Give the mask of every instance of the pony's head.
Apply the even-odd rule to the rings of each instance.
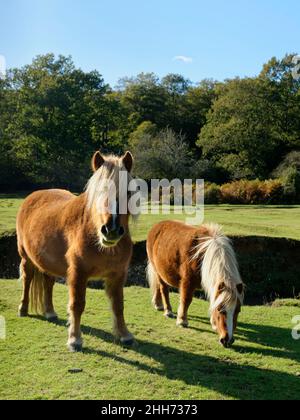
[[[221,282],[218,287],[214,301],[211,307],[211,324],[213,329],[219,334],[220,342],[226,349],[234,343],[234,336],[237,326],[238,317],[241,311],[241,307],[243,303],[244,291],[244,286],[242,282],[236,285],[232,283],[229,288],[224,282]]]
[[[130,213],[128,203],[131,195],[128,191],[129,184],[132,180],[131,172],[133,164],[133,158],[130,152],[126,152],[126,154],[120,158],[115,156],[103,156],[100,152],[96,152],[92,159],[92,167],[94,174],[89,181],[86,188],[87,196],[87,204],[91,211],[94,222],[96,226],[100,245],[104,248],[111,248],[116,246],[125,234],[129,233],[129,219]]]
[[[202,234],[200,237],[200,243],[196,246],[193,258],[197,260],[202,256],[202,265],[201,269],[202,285],[210,302],[211,323],[214,330],[218,332],[221,344],[226,348],[231,346],[234,342],[234,335],[237,325],[238,316],[240,312],[244,297],[244,285],[240,276],[238,264],[235,253],[230,240],[222,231],[221,225],[213,224],[209,224],[202,227]]]

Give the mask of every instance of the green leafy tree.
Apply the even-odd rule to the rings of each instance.
[[[6,138],[11,142],[11,148],[20,169],[34,183],[49,183],[55,185],[62,185],[68,183],[75,186],[82,185],[86,176],[87,168],[86,162],[96,147],[100,147],[105,144],[110,116],[110,108],[107,97],[108,89],[99,73],[95,72],[85,73],[81,70],[75,68],[71,58],[60,56],[56,60],[53,54],[40,56],[33,60],[32,64],[19,69],[15,69],[9,74],[8,83],[13,93],[16,111],[14,117],[6,127]]]
[[[144,135],[139,137],[139,141],[135,151],[135,159],[136,157],[135,170],[136,174],[140,177],[147,180],[154,179],[181,179],[193,177],[192,169],[196,163],[188,147],[184,137],[170,129],[164,129],[153,136],[146,131]]]
[[[151,143],[153,138],[157,133],[158,130],[156,125],[148,121],[145,121],[138,126],[135,131],[132,132],[129,138],[129,147],[134,154],[137,151],[141,148],[141,142],[143,146],[144,147],[151,147]],[[146,145],[147,141],[148,138],[148,145]]]
[[[166,90],[160,85],[159,80],[153,73],[142,73],[133,79],[124,79],[119,82],[119,88],[122,92],[121,98],[121,102],[127,112],[129,125],[132,132],[141,122],[149,121],[161,128],[167,125],[164,112],[165,111],[167,98]]]
[[[207,116],[212,107],[213,103],[216,98],[216,82],[206,79],[199,83],[197,87],[190,86],[186,93],[184,100],[184,115],[182,119],[182,130],[186,137],[189,140],[190,146],[194,148],[199,134],[207,122]]]
[[[293,75],[293,71],[294,65],[293,60],[294,54],[290,55],[286,55],[282,60],[279,60],[274,57],[266,64],[265,64],[259,77],[265,82],[270,93],[276,116],[273,129],[279,133],[282,144],[282,152],[284,153],[294,147],[300,147],[300,80],[296,80]]]

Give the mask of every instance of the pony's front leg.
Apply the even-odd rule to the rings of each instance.
[[[69,303],[68,307],[69,317],[69,336],[67,345],[70,351],[73,352],[81,351],[83,342],[82,341],[80,324],[81,322],[81,317],[84,311],[85,307],[86,297],[87,277],[78,274],[68,275],[69,297]]]
[[[106,292],[110,300],[113,314],[113,328],[115,336],[119,339],[122,344],[126,345],[130,345],[134,343],[134,338],[132,334],[128,330],[125,322],[124,315],[124,295],[123,290],[126,278],[126,275],[119,275],[106,281]]]
[[[180,288],[180,303],[178,311],[177,322],[177,326],[183,327],[186,328],[188,327],[188,310],[192,302],[194,293],[194,289],[188,284],[182,284]]]

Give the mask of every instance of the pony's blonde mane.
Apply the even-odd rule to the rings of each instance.
[[[109,182],[113,182],[116,188],[117,196],[121,197],[127,197],[127,192],[128,184],[120,183],[120,172],[127,172],[128,182],[129,184],[133,179],[132,175],[127,171],[123,163],[122,159],[118,157],[113,155],[108,155],[110,156],[105,156],[105,160],[103,164],[93,175],[89,180],[86,186],[87,201],[87,205],[90,209],[94,207],[97,209],[101,208],[103,201],[107,196],[107,186]],[[135,214],[131,216],[136,217]]]
[[[195,247],[192,259],[199,260],[202,258],[201,272],[202,280],[202,286],[210,303],[210,310],[211,312],[218,308],[230,309],[235,308],[238,299],[243,303],[244,296],[238,292],[237,285],[243,284],[241,278],[235,253],[232,246],[231,241],[222,231],[222,227],[216,224],[208,224],[203,226],[207,232],[206,237],[199,237],[199,244]],[[223,285],[222,290],[219,290],[221,285]]]

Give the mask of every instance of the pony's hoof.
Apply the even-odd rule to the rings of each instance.
[[[19,309],[18,313],[18,317],[23,318],[28,317],[28,310],[24,309]]]
[[[68,344],[68,348],[71,353],[75,353],[82,352],[82,344]]]
[[[177,321],[177,326],[180,328],[188,328],[189,325],[187,321]]]
[[[155,304],[154,306],[155,310],[160,312],[164,311],[164,307],[161,305],[157,305]]]
[[[46,320],[51,323],[57,322],[58,321],[58,317],[56,313],[46,313],[45,316]]]
[[[67,344],[69,351],[73,353],[77,352],[81,352],[82,350],[82,341],[79,337],[78,339],[73,338],[69,340]]]
[[[164,313],[164,316],[167,318],[174,319],[175,317],[175,315],[170,311],[168,311]]]
[[[132,346],[135,342],[135,338],[134,340],[133,334],[132,336],[131,334],[126,337],[121,337],[120,340],[121,345],[126,346]]]

